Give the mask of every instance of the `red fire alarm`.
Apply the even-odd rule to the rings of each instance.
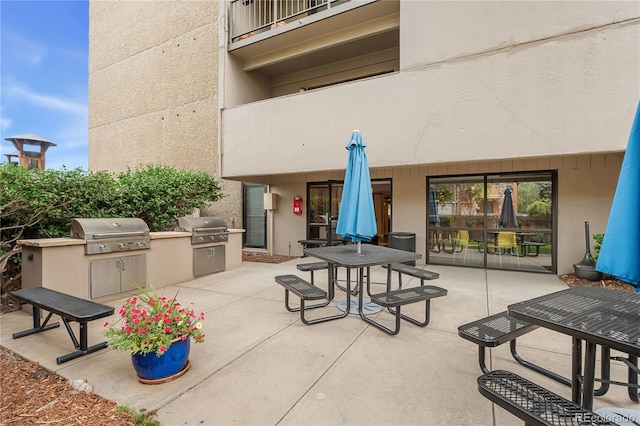
[[[297,215],[301,215],[303,210],[302,209],[302,198],[300,197],[294,197],[293,202],[293,213]]]

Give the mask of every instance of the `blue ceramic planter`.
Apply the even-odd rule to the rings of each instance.
[[[165,353],[165,354],[159,357],[153,352],[145,354],[132,354],[132,361],[134,368],[139,378],[147,380],[156,380],[170,377],[182,371],[187,365],[190,349],[190,338],[183,341],[181,340],[173,343]]]

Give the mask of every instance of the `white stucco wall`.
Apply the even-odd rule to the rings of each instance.
[[[577,2],[525,2],[498,2],[409,2],[401,2],[401,72],[231,108],[223,112],[224,172],[226,176],[267,175],[341,168],[342,147],[353,129],[360,129],[372,149],[369,159],[372,166],[379,167],[621,151],[625,149],[629,126],[640,95],[640,16],[637,5],[602,2],[587,5]],[[440,8],[456,18],[457,25],[438,36],[426,25]],[[446,37],[459,27],[466,37]],[[484,32],[476,29],[482,16]],[[441,22],[436,28],[447,26]]]

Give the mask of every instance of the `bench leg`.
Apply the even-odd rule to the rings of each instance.
[[[56,362],[60,364],[107,347],[107,342],[105,341],[89,347],[88,344],[88,323],[83,321],[79,323],[79,328],[80,340],[79,343],[67,318],[62,318],[64,324],[76,350],[68,354],[57,357]]]
[[[425,321],[420,321],[409,316],[402,314],[401,313],[400,318],[405,320],[413,324],[421,327],[425,327],[429,324],[430,320],[430,300],[426,300],[425,313]],[[387,308],[390,313],[395,315],[397,313],[391,308]],[[399,277],[399,290],[403,287]],[[420,285],[424,287],[424,280],[422,277]],[[390,288],[388,287],[387,291],[390,291]],[[402,274],[399,272],[399,276]]]
[[[628,380],[629,384],[628,389],[628,393],[631,400],[635,402],[640,402],[638,391],[638,376],[639,372],[638,367],[638,356],[629,355],[628,361],[633,365],[633,367],[629,366],[628,375]]]
[[[430,300],[425,300],[425,321],[420,321],[404,314],[400,314],[400,318],[420,327],[425,327],[429,324],[430,320]],[[393,314],[399,313],[399,306],[398,308],[398,312],[394,311],[392,308],[388,308],[389,312]]]
[[[593,392],[595,396],[602,396],[607,392],[611,384],[624,386],[628,388],[628,394],[630,399],[635,402],[639,402],[640,399],[638,393],[638,376],[639,372],[637,364],[637,357],[629,354],[628,358],[610,356],[610,348],[606,347],[602,347],[601,354],[601,378],[595,380],[601,382],[601,386]],[[622,362],[628,367],[628,382],[621,382],[610,380],[610,361],[613,360]]]
[[[40,325],[40,308],[33,307],[33,328],[19,332],[13,333],[13,339],[17,339],[23,337],[55,328],[59,327],[59,321],[51,324],[47,324],[52,315],[50,312],[44,322]]]
[[[309,306],[304,307],[302,303],[301,303],[300,307],[292,308],[289,303],[289,293],[290,293],[288,289],[285,289],[285,306],[288,312],[297,312],[303,309],[307,310],[314,309],[327,306],[330,302],[330,300],[329,299],[321,303],[315,305]]]
[[[289,290],[285,289],[285,305],[288,311],[293,312],[299,311],[301,322],[306,325],[310,325],[323,322],[344,318],[349,315],[350,311],[348,307],[343,313],[339,314],[310,320],[305,317],[305,311],[326,306],[330,303],[333,297],[332,291],[333,285],[332,286],[333,274],[330,268],[329,275],[329,291],[327,300],[318,304],[310,306],[305,306],[305,300],[300,298],[300,308],[291,308],[289,304]],[[350,295],[351,297],[350,281],[347,279],[347,307],[350,306]]]
[[[490,371],[486,366],[486,347],[484,346],[479,346],[479,351],[478,355],[479,364],[481,369],[484,374],[488,374]]]
[[[348,308],[342,313],[340,314],[309,320],[305,318],[305,303],[304,299],[301,299],[300,314],[300,318],[302,323],[306,325],[310,325],[323,322],[344,318],[349,315],[350,311]],[[350,304],[350,297],[348,292],[347,295],[347,308]]]
[[[594,390],[594,396],[600,396],[604,395],[608,392],[610,385],[610,348],[602,346],[601,351],[601,378],[602,382],[599,388]]]
[[[400,307],[398,307],[395,316],[395,328],[392,330],[369,318],[363,313],[363,294],[364,274],[362,269],[360,269],[359,282],[360,290],[358,294],[358,313],[363,320],[386,333],[390,335],[397,335],[400,329],[400,320],[401,316],[400,311]],[[387,267],[387,291],[390,291],[391,275],[392,273],[391,266],[390,263]],[[367,292],[370,296],[370,281],[368,273],[367,282]]]
[[[516,339],[510,340],[510,347],[511,353],[514,359],[520,364],[528,368],[567,386],[571,387],[571,380],[549,370],[525,360],[517,353],[516,346]]]
[[[400,307],[398,307],[396,312],[395,319],[395,327],[393,330],[386,327],[381,324],[376,322],[365,315],[362,310],[362,293],[359,294],[359,306],[358,308],[360,317],[366,322],[381,330],[390,335],[397,335],[400,329]]]

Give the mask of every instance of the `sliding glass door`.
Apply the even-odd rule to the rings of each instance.
[[[428,242],[428,264],[438,264],[555,273],[555,188],[556,172],[531,172],[502,174],[428,178],[428,216],[427,220]]]

